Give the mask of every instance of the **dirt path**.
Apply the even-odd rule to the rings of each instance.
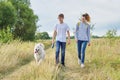
[[[75,50],[71,48],[76,47],[74,46],[72,47],[68,47],[66,51],[66,67],[62,67],[61,65],[57,67],[56,71],[56,75],[54,76],[53,80],[87,80],[88,79],[89,80],[87,76],[87,78],[84,77],[88,75],[86,74],[88,74],[92,71],[89,70],[90,66],[89,65],[85,65],[87,66],[83,69],[81,69],[80,65],[78,63],[77,54],[76,50]]]
[[[67,49],[66,54],[66,67],[62,67],[61,65],[56,68],[55,78],[54,76],[53,80],[80,80],[80,78],[83,79],[81,78],[83,73],[84,75],[87,74],[87,69],[85,69],[89,67],[87,66],[86,68],[82,69],[81,70],[80,65],[78,65],[77,59],[77,55],[74,54],[76,54],[74,51],[74,53],[70,50],[69,52]]]

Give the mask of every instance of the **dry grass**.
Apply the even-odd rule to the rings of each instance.
[[[111,42],[111,41],[104,39],[94,39],[96,40],[92,40],[92,44],[91,47],[88,47],[86,53],[86,58],[85,63],[86,67],[83,69],[81,69],[79,65],[77,63],[77,58],[76,45],[74,41],[71,42],[73,43],[69,46],[67,46],[66,57],[66,66],[65,68],[60,65],[56,67],[55,68],[54,59],[54,54],[55,50],[50,48],[46,50],[46,58],[38,67],[37,63],[36,65],[33,56],[33,52],[34,42],[18,42],[18,41],[10,43],[11,44],[3,44],[0,48],[0,79],[5,80],[120,80],[120,51],[119,47],[120,43],[120,40],[115,40]],[[50,44],[49,41],[44,41],[45,45],[47,45],[47,49]]]

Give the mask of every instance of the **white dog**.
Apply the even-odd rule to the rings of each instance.
[[[36,61],[37,64],[40,64],[45,57],[45,54],[44,45],[41,43],[37,44],[36,44],[34,48],[34,57]]]

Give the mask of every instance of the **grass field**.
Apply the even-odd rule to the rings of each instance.
[[[33,48],[35,43],[33,42],[25,42],[15,41],[8,44],[0,44],[0,80],[120,80],[120,39],[112,41],[111,41],[104,39],[93,39],[90,47],[87,47],[85,65],[86,65],[85,68],[81,69],[80,66],[81,65],[78,65],[76,46],[75,42],[72,39],[71,45],[67,46],[66,55],[66,67],[62,67],[60,64],[58,67],[55,67],[54,60],[55,53],[55,49],[51,49],[50,46],[50,41],[39,41],[45,44],[46,48],[46,59],[38,66],[35,62],[33,55]]]

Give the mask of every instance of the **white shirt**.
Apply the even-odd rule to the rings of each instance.
[[[55,29],[56,33],[57,31],[56,41],[65,42],[66,42],[66,32],[70,30],[69,26],[65,23],[61,23],[63,24],[56,24]]]

